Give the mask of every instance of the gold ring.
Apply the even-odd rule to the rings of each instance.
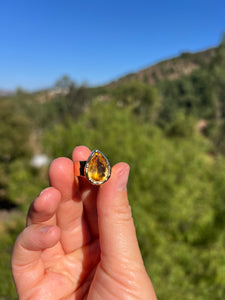
[[[88,161],[75,161],[74,164],[74,168],[75,176],[85,176],[89,181],[91,183],[95,185],[100,185],[107,181],[110,178],[111,174],[111,168],[108,160],[102,152],[96,149],[91,152],[91,153],[87,160]]]

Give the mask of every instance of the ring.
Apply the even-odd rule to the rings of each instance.
[[[100,185],[107,181],[110,178],[111,174],[111,168],[108,160],[102,152],[96,149],[91,152],[91,153],[87,160],[88,161],[75,161],[74,164],[74,170],[75,176],[85,176],[89,181],[91,183],[95,185]]]

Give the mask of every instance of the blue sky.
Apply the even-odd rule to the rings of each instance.
[[[73,0],[38,0],[9,0],[0,2],[0,89],[13,89],[20,86],[28,90],[32,90],[52,86],[57,79],[66,74],[79,84],[85,81],[90,85],[100,85],[111,81],[127,73],[136,71],[164,59],[178,55],[182,52],[189,51],[194,52],[218,45],[225,30],[225,0],[182,0],[161,1],[141,0],[137,1],[117,0],[112,1],[92,0],[77,1]]]

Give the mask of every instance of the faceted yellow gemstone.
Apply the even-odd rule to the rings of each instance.
[[[89,157],[86,164],[85,169],[87,179],[93,184],[101,184],[108,180],[111,174],[111,170],[110,165],[107,159],[102,152],[98,150],[94,150]]]

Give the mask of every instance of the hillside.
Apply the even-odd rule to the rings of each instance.
[[[131,170],[128,187],[128,192],[138,238],[146,268],[152,279],[158,298],[164,300],[185,299],[203,300],[207,299],[220,300],[225,294],[225,254],[224,250],[225,204],[225,84],[225,44],[221,43],[218,47],[194,54],[184,53],[178,57],[164,61],[138,72],[119,79],[115,82],[104,86],[92,88],[77,85],[65,77],[58,81],[55,89],[29,93],[20,89],[13,95],[0,98],[0,186],[0,254],[1,258],[0,299],[18,299],[11,275],[10,266],[10,258],[14,240],[25,224],[27,210],[31,202],[48,184],[48,165],[38,168],[31,163],[35,154],[46,154],[50,160],[60,156],[70,157],[74,147],[81,144],[88,146],[92,150],[96,148],[104,152],[109,159],[112,166],[120,161],[128,162]]]
[[[114,87],[128,82],[137,81],[141,81],[145,83],[154,85],[160,81],[167,79],[172,80],[176,79],[183,75],[187,75],[191,73],[191,72],[200,68],[211,61],[215,54],[217,48],[211,48],[204,51],[199,52],[195,53],[183,52],[180,56],[162,61],[154,65],[150,66],[135,73],[131,73],[126,75],[111,83],[108,85]]]
[[[104,91],[109,89],[119,87],[125,84],[135,82],[142,82],[150,85],[154,85],[162,81],[167,80],[171,81],[179,78],[184,75],[188,75],[195,71],[200,69],[204,66],[210,62],[215,55],[217,48],[210,48],[203,51],[194,53],[187,52],[181,53],[181,55],[177,57],[171,58],[150,66],[135,73],[130,73],[111,82],[103,86],[94,87],[89,89],[93,96],[97,96]],[[71,86],[75,84],[68,76],[62,76],[55,84],[52,88],[45,90],[41,90],[31,93],[38,102],[44,103],[52,100],[56,97],[61,96],[68,94]],[[0,97],[12,96],[14,94],[12,92],[0,89]]]

